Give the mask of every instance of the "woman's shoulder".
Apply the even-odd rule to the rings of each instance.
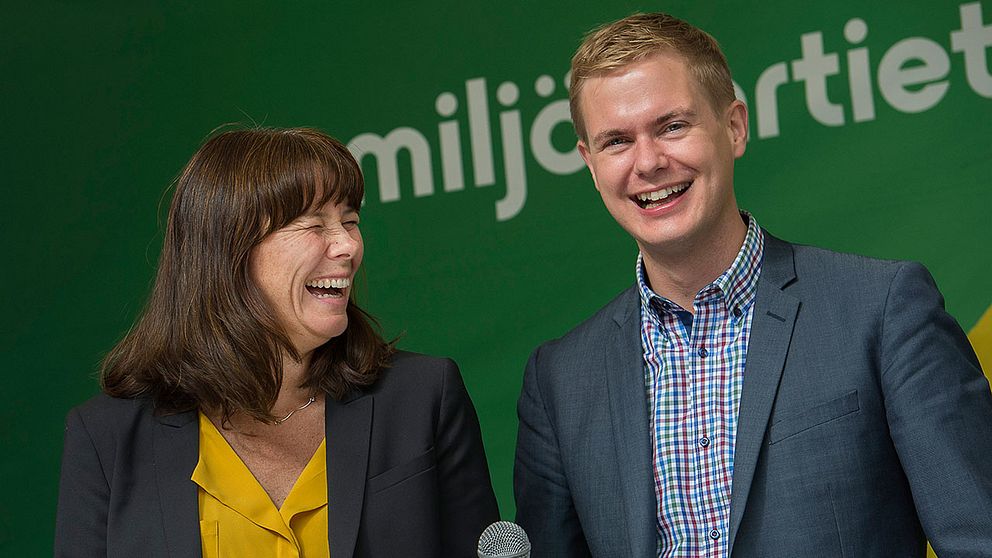
[[[426,373],[430,373],[433,371],[439,372],[449,368],[453,368],[457,371],[457,366],[451,358],[433,356],[415,352],[400,350],[396,350],[390,358],[390,368],[394,369],[398,368],[416,370]]]
[[[77,442],[97,448],[100,454],[113,454],[121,444],[134,444],[136,440],[145,439],[153,424],[153,415],[154,407],[150,400],[143,398],[128,399],[112,397],[102,393],[69,410],[65,420],[65,434],[67,447],[75,446]]]
[[[432,356],[408,351],[396,351],[392,356],[388,367],[384,368],[373,390],[380,393],[413,391],[417,392],[439,392],[455,387],[463,390],[463,384],[457,364],[450,358]]]
[[[66,418],[66,425],[68,429],[74,425],[83,427],[92,434],[112,437],[138,434],[158,422],[181,426],[196,416],[195,412],[158,416],[153,400],[147,397],[127,398],[115,397],[100,393],[70,410]]]
[[[99,393],[86,401],[70,410],[70,414],[78,415],[89,422],[106,420],[119,421],[128,417],[136,417],[151,412],[153,407],[151,401],[146,398],[121,398],[109,396],[104,393]]]

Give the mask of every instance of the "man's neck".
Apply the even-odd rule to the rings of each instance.
[[[696,295],[701,289],[712,282],[731,266],[742,246],[747,233],[747,225],[741,218],[728,221],[727,226],[709,235],[705,240],[694,243],[686,243],[675,250],[653,250],[641,247],[646,278],[654,292],[670,300],[689,312],[693,312],[693,302]]]

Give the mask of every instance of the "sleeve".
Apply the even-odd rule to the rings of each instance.
[[[514,471],[514,492],[517,511],[516,522],[527,532],[532,544],[532,555],[544,558],[577,558],[591,555],[573,503],[566,476],[563,470],[555,428],[548,415],[538,378],[540,347],[531,355],[525,371],[522,391],[518,403],[519,426]]]
[[[55,558],[72,557],[106,557],[107,525],[110,492],[109,483],[93,440],[78,409],[74,409],[67,415],[54,539],[54,554]]]
[[[488,525],[499,520],[499,512],[492,486],[478,419],[475,410],[461,378],[457,365],[449,359],[445,361],[440,410],[436,439],[440,501],[442,555],[454,557],[475,557],[478,537]]]
[[[930,274],[921,264],[906,263],[896,274],[891,282],[885,308],[880,353],[881,377],[890,432],[910,486],[922,526],[936,553],[940,558],[992,556],[992,395],[979,363],[964,333],[953,318],[944,310],[943,300]]]

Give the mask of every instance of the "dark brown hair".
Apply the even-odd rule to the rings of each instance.
[[[579,99],[585,81],[641,60],[658,52],[667,50],[685,58],[689,69],[709,99],[714,110],[718,112],[735,100],[735,94],[727,61],[716,40],[704,31],[680,19],[665,13],[638,13],[594,29],[587,34],[571,61],[569,94],[571,115],[577,134],[583,141],[587,140]]]
[[[301,359],[248,274],[249,253],[266,236],[312,209],[332,200],[359,209],[365,192],[360,168],[346,146],[315,129],[250,129],[223,132],[208,139],[193,156],[176,181],[154,287],[140,319],[103,360],[100,383],[107,394],[117,397],[151,397],[159,412],[172,413],[201,408],[219,411],[225,420],[238,411],[268,423],[274,419],[270,411],[281,387],[283,355]],[[377,333],[375,320],[351,299],[347,306],[348,325],[345,332],[314,350],[303,387],[317,388],[337,398],[374,382],[394,349]]]

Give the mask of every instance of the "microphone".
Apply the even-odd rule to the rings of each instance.
[[[523,528],[516,524],[508,521],[499,521],[493,523],[484,530],[479,539],[477,553],[479,558],[530,558],[531,545],[528,537]]]

